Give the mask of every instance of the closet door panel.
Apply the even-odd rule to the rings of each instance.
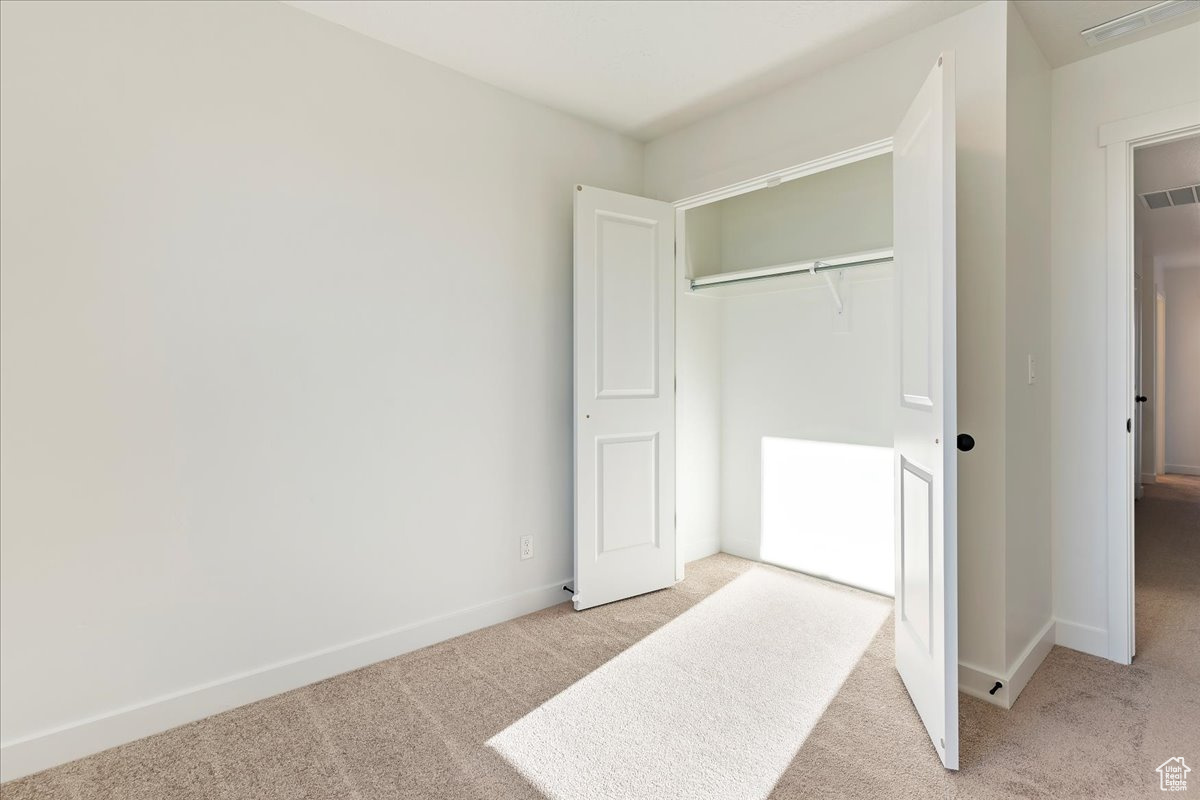
[[[958,768],[957,529],[955,225],[955,132],[953,56],[948,53],[939,58],[895,133],[893,153],[894,237],[900,390],[895,400],[894,471],[895,516],[896,666],[938,754],[946,768]]]
[[[674,346],[674,209],[670,204],[580,185],[575,196],[575,608],[583,609],[670,586],[675,582],[676,543],[674,524],[675,471]]]

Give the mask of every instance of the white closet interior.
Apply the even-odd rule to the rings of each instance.
[[[896,390],[892,240],[892,155],[887,153],[679,211],[676,323],[677,427],[677,527],[682,561],[720,550],[886,594],[893,595],[893,402]]]

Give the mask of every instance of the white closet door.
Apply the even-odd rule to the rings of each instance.
[[[945,767],[958,768],[957,591],[956,315],[955,246],[955,120],[953,56],[948,52],[941,57],[919,91],[894,136],[894,226],[900,390],[896,399],[895,462],[895,641],[897,669]]]
[[[575,609],[587,608],[670,586],[675,580],[674,270],[674,208],[666,203],[580,185],[575,193],[574,323],[575,381]]]

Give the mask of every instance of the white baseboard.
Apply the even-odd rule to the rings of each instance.
[[[1030,642],[1011,668],[1006,686],[1008,690],[1008,702],[1010,709],[1038,668],[1050,652],[1056,641],[1056,622],[1052,617]]]
[[[1061,619],[1057,619],[1055,629],[1055,643],[1062,646],[1102,658],[1109,658],[1108,648],[1109,646],[1107,630]]]
[[[1056,620],[1050,619],[1038,634],[1034,636],[1006,674],[999,675],[965,661],[959,663],[959,688],[961,692],[1009,710],[1038,667],[1049,653],[1055,642]],[[1002,685],[994,693],[990,693],[997,682]]]
[[[959,666],[959,688],[960,692],[996,705],[1005,706],[999,692],[1005,691],[1003,687],[1004,682],[1002,677],[980,667],[961,660]],[[996,695],[988,694],[998,681],[1003,686],[996,691]]]
[[[0,744],[0,782],[15,779],[196,720],[387,659],[569,600],[571,595],[563,591],[563,580],[291,659],[79,721],[21,739]]]
[[[736,539],[726,536],[721,539],[720,544],[720,551],[737,557],[755,561],[761,560],[758,544],[756,541],[745,541],[740,539]]]
[[[1157,475],[1154,473],[1142,473],[1140,476],[1140,483],[1145,484],[1151,484],[1155,483],[1157,479]]]
[[[1200,476],[1200,467],[1196,466],[1183,465],[1167,464],[1164,468],[1166,473],[1183,474],[1185,475]]]
[[[698,541],[694,540],[684,539],[682,543],[683,557],[684,562],[687,563],[716,554],[721,551],[719,538],[715,537],[707,538]]]

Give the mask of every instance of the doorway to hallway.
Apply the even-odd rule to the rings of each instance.
[[[1200,476],[1167,474],[1144,486],[1144,497],[1136,503],[1136,605],[1136,662],[1163,666],[1200,680]]]

